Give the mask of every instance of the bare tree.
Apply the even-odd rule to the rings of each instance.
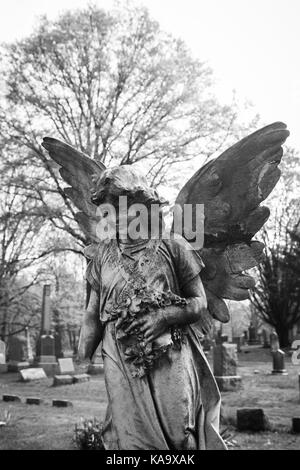
[[[262,233],[262,240],[266,246],[265,256],[263,261],[257,270],[258,283],[251,296],[251,300],[257,312],[261,319],[274,328],[278,334],[281,347],[287,347],[290,342],[290,332],[292,327],[300,321],[300,236],[299,232],[300,226],[300,202],[295,200],[287,204],[283,204],[279,206],[273,219],[273,224],[268,230],[264,229]]]
[[[16,150],[15,159],[9,163],[22,170],[22,179],[14,182],[24,188],[44,206],[45,217],[57,228],[66,231],[76,240],[80,247],[87,241],[74,222],[73,206],[63,193],[56,167],[47,159],[40,146],[41,138],[46,134],[58,137],[108,165],[136,163],[142,165],[153,185],[166,184],[170,181],[172,167],[192,159],[198,155],[203,161],[228,142],[237,130],[236,109],[218,104],[212,92],[212,72],[206,64],[192,58],[184,43],[161,31],[158,24],[150,18],[146,9],[127,7],[110,13],[94,7],[84,10],[66,13],[53,22],[43,18],[33,34],[25,39],[6,46],[3,52],[3,75],[5,92],[0,113],[0,132]]]

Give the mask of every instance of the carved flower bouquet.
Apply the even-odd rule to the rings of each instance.
[[[116,336],[123,346],[126,359],[130,364],[133,377],[142,377],[150,371],[160,358],[171,348],[180,348],[182,340],[182,330],[178,328],[173,327],[168,331],[151,343],[146,343],[142,332],[137,327],[132,333],[126,334],[126,330],[133,320],[142,315],[148,314],[155,315],[155,310],[167,307],[173,305],[186,305],[187,301],[179,296],[170,291],[165,292],[146,287],[135,288],[131,295],[121,299],[121,301],[111,314],[118,317],[116,324],[117,333]]]

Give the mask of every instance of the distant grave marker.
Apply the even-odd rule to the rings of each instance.
[[[40,368],[29,368],[20,371],[20,376],[22,381],[27,382],[38,380],[46,379],[47,377],[45,373],[44,369]]]
[[[273,361],[273,367],[272,374],[275,375],[288,375],[287,371],[285,368],[285,362],[284,360],[285,354],[282,350],[278,349],[277,351],[273,351],[272,353]]]
[[[74,364],[72,358],[60,358],[59,360],[58,358],[59,368],[59,373],[62,375],[67,374],[71,374],[75,372]]]

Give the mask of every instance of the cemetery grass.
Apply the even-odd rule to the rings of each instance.
[[[11,410],[11,419],[7,426],[0,428],[0,449],[29,449],[36,450],[77,449],[73,439],[75,425],[82,419],[97,417],[100,421],[104,419],[107,401],[103,376],[92,376],[90,382],[56,387],[52,387],[52,379],[47,379],[37,382],[23,383],[18,380],[18,374],[9,373],[0,375],[0,422],[6,410]],[[291,434],[291,417],[300,416],[300,410],[298,376],[299,368],[292,365],[288,357],[286,364],[289,376],[274,376],[270,375],[271,367],[271,359],[269,351],[263,349],[249,348],[248,352],[239,353],[239,373],[242,377],[243,387],[240,391],[222,393],[222,421],[221,430],[227,429],[229,449],[238,450],[255,450],[300,449],[300,435]],[[263,408],[271,423],[272,431],[259,433],[238,432],[235,427],[236,409],[245,407],[259,407]],[[62,408],[52,407],[52,399],[63,399],[72,401],[74,407]],[[21,397],[22,403],[8,403],[2,401],[2,394],[14,394]],[[26,397],[39,397],[45,401],[40,405],[28,405],[24,403]]]

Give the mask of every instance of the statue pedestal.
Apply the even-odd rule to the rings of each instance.
[[[55,356],[40,356],[37,360],[36,366],[44,369],[45,372],[48,377],[51,377],[57,374],[57,370],[58,366]]]
[[[215,379],[217,383],[218,387],[220,391],[232,391],[239,390],[241,387],[242,381],[241,376],[236,375],[234,376],[215,376]]]

